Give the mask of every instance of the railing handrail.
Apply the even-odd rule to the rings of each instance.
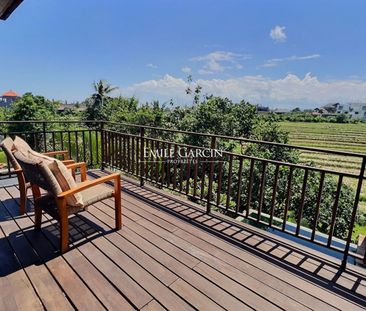
[[[295,149],[299,150],[317,152],[337,155],[360,158],[362,159],[366,157],[366,154],[356,152],[342,151],[323,148],[309,147],[297,145],[273,142],[261,140],[257,140],[248,138],[231,136],[217,134],[198,132],[188,131],[166,128],[144,125],[122,122],[117,122],[98,120],[38,120],[30,121],[0,121],[0,124],[18,124],[37,123],[41,124],[60,123],[94,123],[116,125],[120,125],[137,128],[141,129],[142,128],[151,130],[162,131],[173,133],[189,135],[194,135],[206,137],[210,138],[213,137],[229,140],[258,144],[263,144],[276,147]]]
[[[239,141],[252,143],[263,144],[274,146],[309,151],[326,153],[339,155],[346,156],[363,158],[366,157],[366,154],[359,153],[355,152],[339,151],[330,149],[322,148],[308,147],[296,145],[281,143],[259,140],[252,139],[241,137],[230,136],[224,135],[207,133],[199,132],[186,131],[166,128],[157,127],[121,122],[102,121],[107,124],[130,126],[132,127],[141,128],[155,130],[177,133],[189,135],[195,135],[207,137],[214,137],[224,139],[234,140]]]

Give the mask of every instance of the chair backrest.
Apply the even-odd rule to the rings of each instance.
[[[56,195],[62,192],[61,188],[55,177],[48,166],[48,165],[43,162],[42,159],[37,159],[34,157],[28,157],[20,151],[15,151],[13,154],[22,169],[27,180],[33,184],[38,186],[43,189],[48,191],[53,194]]]
[[[14,142],[12,138],[8,136],[2,141],[0,145],[6,155],[8,160],[11,164],[14,169],[18,169],[20,168],[19,164],[13,155],[12,151],[14,148]]]
[[[15,136],[14,140],[13,141],[14,145],[14,149],[21,151],[23,154],[27,154],[29,150],[30,152],[32,149],[26,141],[18,136]]]

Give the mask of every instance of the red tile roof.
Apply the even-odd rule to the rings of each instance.
[[[3,94],[2,96],[13,97],[18,97],[18,94],[11,90],[9,90],[9,91]]]

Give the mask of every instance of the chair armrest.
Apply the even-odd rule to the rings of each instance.
[[[115,183],[119,178],[120,180],[120,175],[119,173],[116,173],[101,177],[97,179],[92,180],[88,180],[81,183],[76,187],[72,189],[63,192],[57,195],[57,199],[63,199],[69,196],[84,190],[86,189],[108,181],[115,180]]]
[[[66,166],[67,168],[72,170],[73,174],[74,175],[75,175],[75,171],[78,167],[80,169],[81,179],[82,182],[86,180],[86,175],[87,167],[85,162],[77,162],[79,163],[75,163],[67,164]]]
[[[76,162],[73,160],[63,160],[61,161],[64,165],[68,165],[73,164]]]
[[[45,155],[50,156],[62,155],[64,160],[69,160],[69,152],[66,150],[62,150],[60,151],[54,151],[42,153]]]

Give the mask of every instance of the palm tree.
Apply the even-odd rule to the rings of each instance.
[[[92,86],[95,92],[91,97],[87,105],[86,118],[90,120],[102,120],[106,117],[103,113],[103,109],[106,101],[110,99],[110,93],[111,93],[119,88],[115,87],[108,83],[104,80],[99,80],[98,82],[94,82]]]
[[[105,99],[109,99],[111,97],[107,96],[114,91],[115,91],[119,88],[117,87],[115,87],[108,83],[104,80],[99,80],[98,82],[94,82],[93,85],[95,92],[92,96],[95,100],[98,100],[101,104],[101,106],[103,106]]]

